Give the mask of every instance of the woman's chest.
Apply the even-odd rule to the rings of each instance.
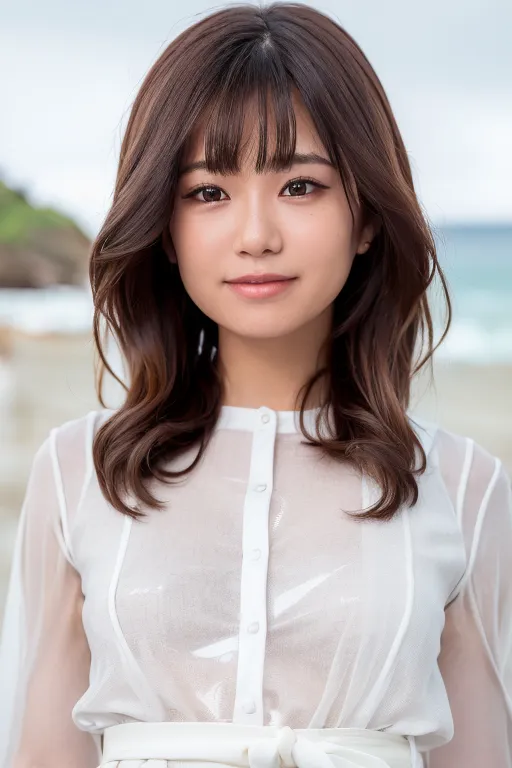
[[[334,653],[341,640],[347,649],[377,644],[390,647],[404,628],[413,628],[419,642],[429,643],[441,634],[446,600],[463,569],[460,534],[442,489],[434,477],[425,479],[418,504],[387,522],[361,521],[349,516],[371,500],[371,491],[356,473],[345,469],[336,473],[328,462],[300,467],[295,461],[294,470],[226,473],[197,478],[197,482],[166,489],[166,506],[162,512],[150,512],[144,522],[132,521],[125,531],[122,557],[111,552],[117,543],[111,540],[97,545],[93,558],[84,564],[84,593],[89,607],[102,601],[114,588],[114,607],[127,644],[139,642],[142,626],[148,646],[155,637],[155,654],[162,648],[162,639],[177,652],[189,653],[212,647],[234,652],[244,634],[258,642],[265,637],[299,657]],[[117,564],[115,590],[106,563]],[[104,559],[103,567],[94,567],[94,559]]]

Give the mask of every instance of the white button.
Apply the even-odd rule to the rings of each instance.
[[[262,492],[266,490],[267,488],[267,484],[263,483],[262,484],[258,484],[256,487],[256,491],[258,492]]]
[[[250,554],[252,560],[256,561],[260,559],[261,555],[261,550],[256,548],[257,549],[253,549]]]
[[[252,634],[254,634],[258,633],[260,626],[258,622],[253,622],[247,626],[247,631]]]
[[[261,421],[266,424],[267,423],[270,421],[270,417],[267,413],[263,413],[261,417]]]
[[[256,706],[254,701],[245,701],[243,705],[243,711],[247,714],[254,714],[256,711]]]

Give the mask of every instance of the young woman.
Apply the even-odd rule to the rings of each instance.
[[[409,411],[410,381],[435,350],[427,290],[436,274],[447,291],[429,227],[415,196],[407,154],[380,81],[357,45],[333,20],[302,4],[277,3],[264,8],[236,4],[204,18],[174,40],[151,69],[137,95],[125,133],[112,207],[93,247],[90,272],[95,301],[95,337],[102,359],[106,327],[116,336],[127,367],[127,395],[121,407],[96,411],[54,429],[35,456],[21,516],[5,621],[3,648],[1,765],[5,768],[130,768],[180,765],[321,768],[509,768],[512,764],[512,513],[510,481],[499,460],[469,439],[413,418]]]

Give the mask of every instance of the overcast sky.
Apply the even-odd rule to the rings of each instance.
[[[112,191],[119,148],[129,109],[144,75],[165,46],[186,27],[210,11],[226,5],[190,0],[185,4],[172,0],[21,0],[0,2],[0,172],[11,184],[26,188],[36,204],[53,204],[76,217],[89,234],[95,235],[107,210]],[[408,149],[419,197],[430,218],[438,225],[450,221],[512,221],[512,3],[508,0],[431,0],[422,3],[409,0],[326,0],[308,3],[334,18],[357,39],[383,82]],[[187,13],[175,10],[186,5]]]

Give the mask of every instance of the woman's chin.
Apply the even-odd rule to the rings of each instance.
[[[298,331],[301,326],[297,326],[276,321],[275,319],[270,318],[264,322],[243,323],[242,322],[230,324],[229,326],[223,325],[223,329],[226,335],[234,335],[240,338],[244,338],[252,340],[276,340],[280,338],[284,338]]]

